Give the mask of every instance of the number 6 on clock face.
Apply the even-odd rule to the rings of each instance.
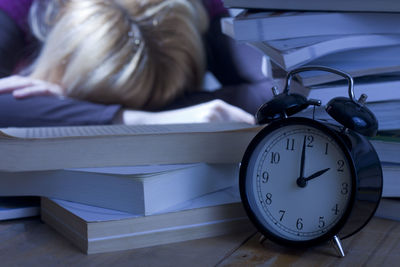
[[[350,212],[354,198],[355,181],[356,181],[354,166],[350,153],[337,134],[329,128],[312,120],[301,118],[294,118],[272,124],[263,129],[252,142],[246,152],[241,166],[240,177],[240,186],[242,199],[250,218],[260,231],[268,237],[285,244],[305,244],[318,242],[332,238],[344,224]]]

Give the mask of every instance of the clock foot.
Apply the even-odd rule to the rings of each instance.
[[[339,237],[335,235],[332,240],[333,244],[337,251],[340,257],[344,257],[345,255],[345,254],[342,247]]]
[[[267,238],[263,235],[261,235],[261,237],[259,239],[259,243],[262,244],[266,241]]]

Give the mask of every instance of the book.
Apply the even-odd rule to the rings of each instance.
[[[266,1],[260,0],[224,0],[224,5],[227,7],[243,8],[284,10],[327,11],[349,11],[372,12],[400,12],[400,3],[396,0],[382,0],[378,1],[372,0],[338,0],[334,1],[324,0],[304,0],[300,1],[290,0],[270,0]]]
[[[64,170],[20,172],[0,172],[0,196],[38,196],[73,201],[85,204],[122,211],[138,214],[152,214],[178,204],[211,192],[230,187],[238,182],[238,164],[212,164],[198,163],[196,164],[164,165],[146,166],[98,168],[68,169]]]
[[[375,216],[386,219],[400,221],[400,199],[398,198],[382,198],[380,201],[379,205],[375,213]]]
[[[367,35],[321,36],[316,36],[279,40],[252,42],[250,44],[258,49],[265,54],[280,67],[285,70],[289,70],[308,63],[319,58],[331,54],[351,50],[366,48],[382,48],[386,46],[400,45],[400,35],[388,35],[365,34]]]
[[[354,78],[372,75],[390,75],[394,73],[398,74],[400,71],[400,46],[386,46],[388,47],[368,48],[358,49],[334,53],[327,56],[321,57],[306,64],[309,65],[317,65],[331,67],[349,73]],[[318,71],[310,71],[308,72],[303,72],[296,76],[301,84],[307,87],[331,82],[341,80],[343,80],[343,77],[330,73]]]
[[[400,163],[389,163],[383,162],[382,165],[383,175],[383,179],[384,185],[383,183],[382,197],[400,197]]]
[[[400,100],[400,93],[398,89],[400,86],[400,75],[387,76],[368,76],[354,79],[354,93],[357,100],[362,94],[366,94],[369,97],[365,100],[368,102],[375,102]],[[348,84],[347,80],[342,80],[340,81],[307,87],[306,94],[309,98],[318,99],[324,104],[328,103],[332,98],[340,96],[349,97],[348,90]],[[295,92],[296,88],[292,91]]]
[[[7,220],[23,218],[37,216],[39,216],[40,208],[40,199],[37,197],[0,197],[0,220]]]
[[[379,135],[391,136],[390,140],[393,141],[397,139],[395,137],[399,135],[397,132],[400,128],[400,116],[398,115],[400,112],[400,100],[387,100],[389,101],[371,102],[367,102],[366,105],[374,114],[378,121],[379,129]],[[320,120],[333,124],[337,123],[325,110],[325,106],[320,106],[315,108],[312,107],[308,108],[295,115],[298,116],[303,116]],[[383,141],[390,141],[387,139]]]
[[[239,163],[248,144],[261,128],[260,126],[255,126],[242,123],[200,123],[196,124],[154,125],[136,125],[132,126],[118,125],[94,126],[19,128],[10,128],[0,129],[0,150],[3,156],[0,162],[0,171],[28,171],[55,170],[77,168],[170,164],[179,164],[203,162],[208,163]]]
[[[237,186],[228,189],[203,196],[155,215],[147,216],[139,216],[132,214],[103,209],[77,203],[45,198],[42,199],[41,210],[41,216],[43,221],[69,240],[80,249],[87,254],[139,248],[190,240],[250,230],[254,229],[247,217],[241,204]]]
[[[400,164],[400,130],[396,130],[392,131],[380,131],[376,136],[371,138],[371,142],[378,154],[380,161],[390,163]],[[390,165],[387,167],[399,167],[394,165]],[[400,174],[398,171],[397,175]],[[392,169],[389,170],[392,171]]]
[[[246,10],[236,16],[224,18],[221,22],[222,32],[238,41],[253,42],[295,38],[313,36],[336,35],[383,34],[399,34],[400,30],[397,26],[400,22],[400,18],[399,14],[393,13],[340,12],[299,12],[267,11],[263,12]]]

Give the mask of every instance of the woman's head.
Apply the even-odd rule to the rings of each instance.
[[[34,64],[31,76],[60,84],[64,89],[67,96],[103,103],[120,103],[132,108],[145,109],[156,109],[163,106],[186,89],[197,89],[202,79],[205,62],[201,33],[207,26],[206,15],[200,3],[187,0],[65,0],[61,2],[54,2],[58,12],[47,11],[47,15],[38,20],[42,24],[48,23],[52,26],[48,34],[44,33],[44,44],[39,56]],[[41,32],[37,30],[39,37]]]

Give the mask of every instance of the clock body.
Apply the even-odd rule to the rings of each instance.
[[[264,128],[251,142],[244,155],[240,169],[240,178],[239,182],[242,201],[249,218],[264,236],[284,245],[311,245],[319,243],[338,235],[342,238],[349,236],[361,229],[372,217],[378,205],[381,196],[382,186],[382,172],[377,154],[366,138],[352,131],[343,131],[339,126],[329,125],[307,118],[293,117],[275,121]]]

